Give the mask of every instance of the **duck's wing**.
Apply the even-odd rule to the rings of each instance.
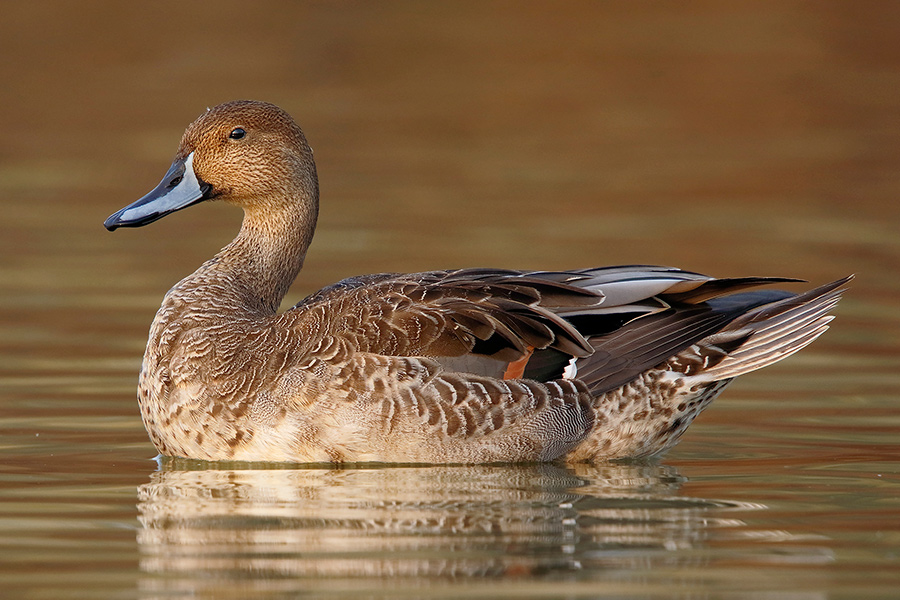
[[[490,269],[464,269],[408,274],[382,274],[346,279],[303,300],[290,311],[321,335],[340,335],[359,351],[395,356],[458,357],[473,354],[507,362],[521,358],[535,349],[552,348],[571,356],[585,356],[593,351],[580,332],[556,311],[586,309],[603,303],[603,296],[591,290],[559,281],[557,276],[545,277],[530,272]]]
[[[779,278],[718,279],[672,268],[640,265],[553,272],[473,269],[406,274],[382,274],[348,279],[325,289],[299,303],[291,312],[304,315],[304,320],[313,323],[319,335],[343,337],[358,351],[395,356],[423,356],[441,359],[450,368],[485,375],[527,376],[541,380],[562,376],[566,361],[594,354],[599,348],[588,340],[605,335],[604,353],[614,357],[601,368],[629,373],[656,365],[691,343],[720,329],[742,311],[729,306],[726,310],[708,300],[765,283],[790,280]],[[634,326],[654,315],[652,327]]]

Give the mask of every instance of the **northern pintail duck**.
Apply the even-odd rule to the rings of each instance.
[[[287,113],[270,103],[237,101],[210,108],[187,128],[170,169],[155,190],[105,220],[107,229],[142,226],[201,201],[220,200],[243,208],[244,218],[238,237],[167,293],[153,322],[140,375],[139,400],[144,425],[160,454],[206,460],[337,462],[470,463],[556,460],[589,461],[657,455],[673,446],[692,421],[733,378],[781,360],[809,344],[825,331],[848,277],[798,295],[775,291],[741,291],[762,284],[795,280],[756,277],[724,279],[658,266],[623,266],[551,272],[478,268],[406,274],[375,274],[347,279],[315,293],[281,314],[278,307],[301,268],[315,229],[318,207],[318,183],[313,154],[300,128]]]

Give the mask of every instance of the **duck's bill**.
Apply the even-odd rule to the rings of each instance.
[[[209,194],[212,187],[197,178],[193,168],[193,152],[183,159],[176,159],[160,183],[149,193],[137,201],[116,212],[105,220],[104,226],[111,231],[119,227],[139,227],[155,221],[171,213],[205,200]]]

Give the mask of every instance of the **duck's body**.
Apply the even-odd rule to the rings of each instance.
[[[142,225],[204,199],[219,198],[245,208],[242,230],[231,244],[168,292],[152,326],[140,378],[139,398],[144,424],[161,454],[208,460],[319,462],[407,462],[452,463],[606,459],[655,455],[673,446],[692,420],[734,377],[780,360],[805,346],[825,330],[845,279],[797,296],[780,292],[733,292],[778,279],[747,278],[722,281],[677,269],[637,266],[550,273],[476,269],[400,275],[384,274],[345,280],[278,314],[277,308],[300,269],[314,232],[319,191],[312,154],[302,133],[286,113],[269,104],[241,100],[210,109],[188,128],[170,172],[151,194],[107,219],[107,228]]]

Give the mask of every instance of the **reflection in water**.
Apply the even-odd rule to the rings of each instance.
[[[170,460],[139,489],[141,569],[147,575],[142,589],[149,594],[175,592],[220,594],[291,588],[301,578],[324,578],[335,583],[367,578],[394,586],[404,582],[420,587],[434,581],[471,577],[490,580],[503,576],[551,575],[576,577],[588,561],[595,567],[642,568],[659,557],[660,564],[672,565],[681,560],[698,561],[696,552],[677,554],[704,546],[712,529],[740,526],[742,522],[721,517],[722,511],[766,508],[677,496],[683,480],[672,467],[652,464],[579,465],[567,468],[551,465],[504,466],[286,469],[222,468],[206,463]]]

